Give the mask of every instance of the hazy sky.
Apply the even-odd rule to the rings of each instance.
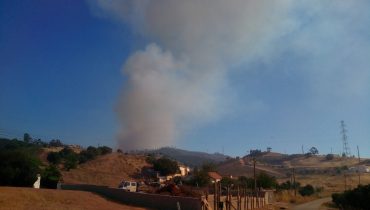
[[[167,145],[193,150],[213,152],[224,152],[231,155],[245,155],[247,150],[257,148],[264,150],[268,145],[276,152],[300,153],[302,144],[306,150],[315,145],[321,153],[342,153],[340,121],[344,120],[347,125],[349,143],[352,153],[356,153],[356,145],[360,145],[360,153],[370,157],[370,27],[370,1],[340,1],[328,0],[312,1],[190,0],[84,1],[10,0],[0,2],[0,135],[7,137],[20,137],[27,131],[34,137],[46,140],[58,138],[67,143],[81,144],[85,146],[102,144],[127,148],[157,147]]]

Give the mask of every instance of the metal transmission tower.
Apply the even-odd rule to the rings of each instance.
[[[341,130],[343,145],[343,155],[347,157],[350,157],[351,156],[351,152],[348,144],[347,137],[346,133],[347,131],[345,127],[344,121],[342,119],[341,124]]]

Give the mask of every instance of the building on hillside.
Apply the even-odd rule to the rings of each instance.
[[[187,166],[180,164],[179,163],[179,167],[180,175],[183,176],[187,176],[189,174],[190,170],[191,169]]]
[[[355,173],[355,172],[366,173],[370,173],[370,167],[365,165],[357,165],[359,166],[354,166],[349,168],[349,171]]]
[[[208,176],[209,176],[212,182],[213,183],[221,181],[222,177],[221,175],[216,172],[208,172]]]

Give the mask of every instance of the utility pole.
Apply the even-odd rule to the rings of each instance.
[[[357,151],[359,164],[358,167],[357,171],[358,169],[358,185],[362,184],[361,183],[360,172],[361,174],[360,169],[360,162],[361,162],[359,150],[359,146],[357,144]]]
[[[303,144],[301,148],[302,149],[302,153],[304,156],[304,151]]]
[[[254,156],[253,161],[253,165],[254,179],[254,190],[256,193],[257,189],[256,174],[256,159]]]
[[[293,168],[293,180],[294,192],[294,196],[296,196],[297,192],[296,182],[295,175],[295,168]]]

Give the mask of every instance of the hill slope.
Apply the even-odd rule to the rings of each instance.
[[[78,183],[89,184],[104,185],[113,187],[117,187],[118,185],[123,179],[128,180],[135,180],[139,179],[142,168],[150,165],[145,161],[145,157],[140,155],[126,155],[119,153],[114,153],[106,155],[97,157],[96,159],[85,163],[80,165],[77,169],[73,169],[69,171],[62,172],[63,176],[64,183]]]
[[[214,163],[218,163],[226,160],[229,157],[219,153],[210,154],[205,152],[190,151],[176,148],[166,147],[165,147],[156,150],[152,150],[139,152],[139,153],[144,154],[155,154],[167,156],[170,158],[178,161],[192,167],[199,166],[200,166],[204,163],[208,163],[210,162]]]
[[[4,187],[0,187],[0,201],[1,205],[0,209],[10,209],[14,210],[29,209],[41,209],[46,210],[61,209],[78,210],[82,209],[87,210],[113,209],[120,210],[143,210],[146,208],[135,207],[121,204],[109,201],[99,196],[89,192],[62,190],[40,189],[26,188]]]

